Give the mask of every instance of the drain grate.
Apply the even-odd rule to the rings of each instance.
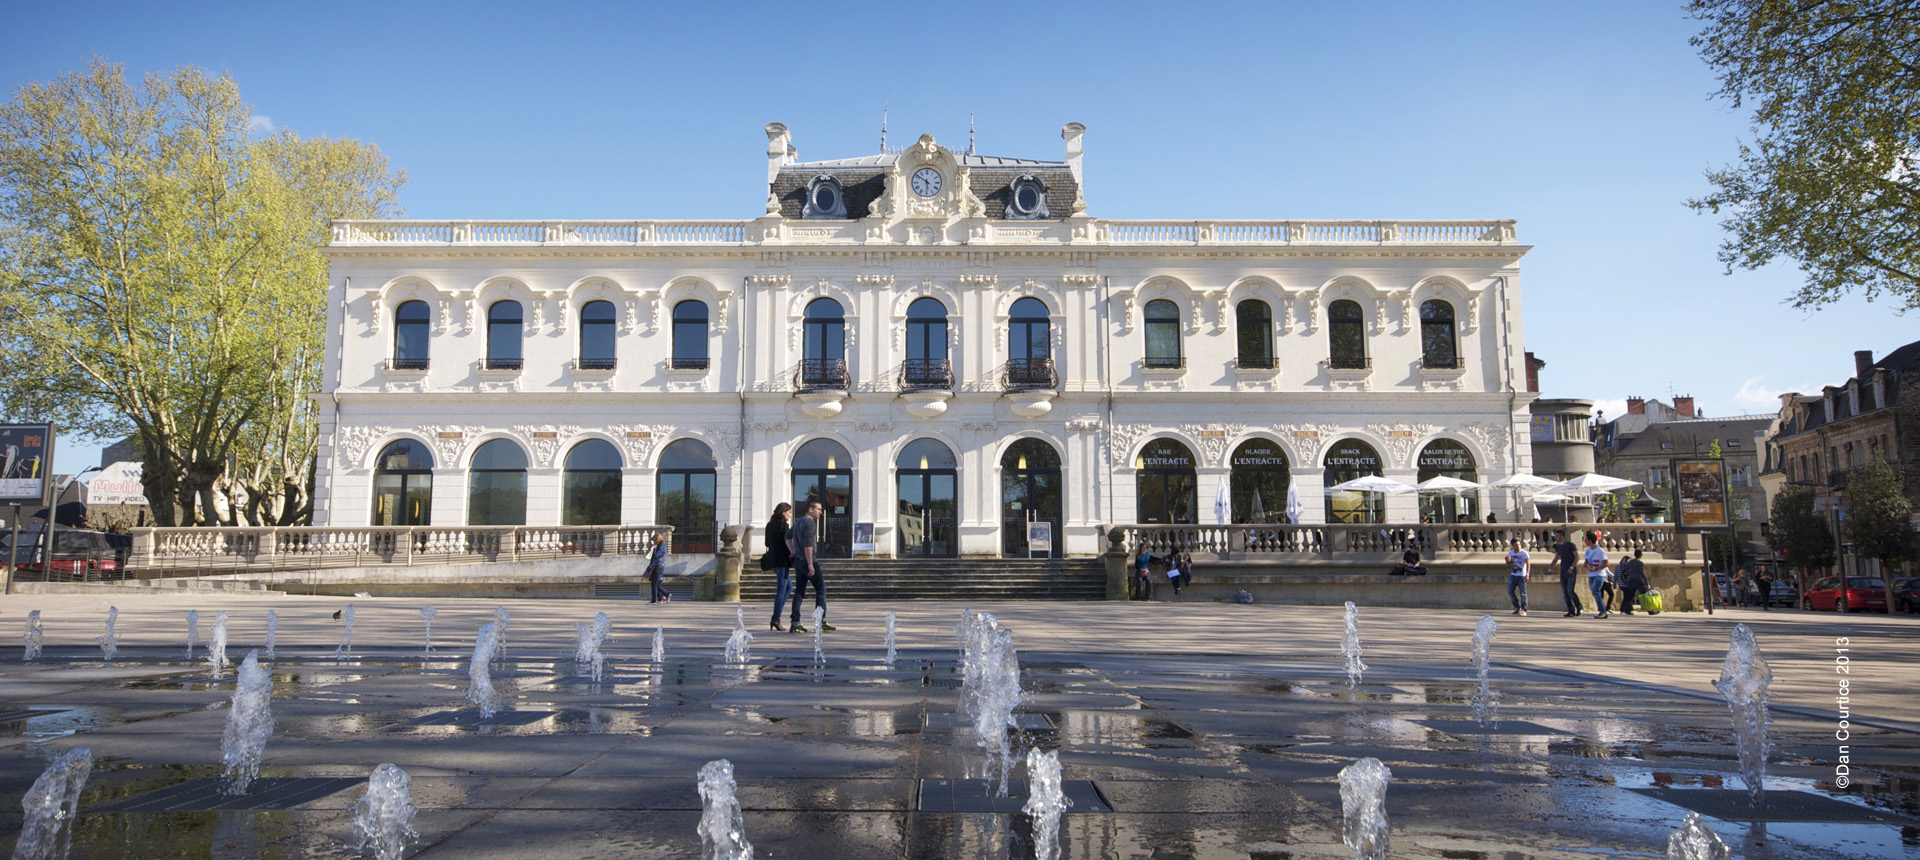
[[[971,722],[963,719],[960,715],[949,712],[942,713],[929,713],[925,715],[924,729],[928,731],[949,731],[971,726]],[[1042,713],[1016,713],[1014,717],[1016,730],[1029,731],[1048,731],[1056,728],[1048,716]]]
[[[387,729],[389,731],[401,731],[413,728],[445,726],[460,727],[504,726],[524,726],[555,715],[557,711],[502,711],[483,719],[475,708],[434,713],[400,723]]]
[[[944,688],[961,688],[963,685],[963,680],[959,678],[939,678],[927,676],[923,676],[923,682],[925,687]]]
[[[1914,819],[1892,812],[1859,805],[1812,793],[1784,790],[1764,791],[1761,806],[1754,807],[1746,790],[1637,788],[1630,791],[1670,803],[1720,820],[1734,822],[1794,822],[1894,824],[1912,826]]]
[[[226,781],[222,779],[194,779],[152,792],[86,809],[86,813],[133,813],[286,810],[321,799],[352,787],[365,785],[367,780],[359,778],[261,778],[253,781],[246,796],[229,796],[219,792]]]
[[[996,797],[997,780],[983,779],[926,779],[920,781],[916,797],[918,811],[968,813],[1006,813],[1019,812],[1027,800],[1028,785],[1025,780],[1009,779],[1007,797]],[[1073,804],[1066,811],[1070,813],[1109,813],[1114,811],[1096,784],[1089,780],[1062,780],[1062,793]]]
[[[1494,735],[1527,736],[1568,736],[1574,733],[1524,721],[1504,720],[1491,724],[1483,725],[1473,720],[1436,720],[1416,720],[1412,722],[1449,734],[1461,736]]]
[[[63,713],[62,709],[28,709],[0,710],[0,724],[21,722],[50,714]]]

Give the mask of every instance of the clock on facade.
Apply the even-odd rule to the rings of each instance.
[[[931,197],[939,193],[942,185],[942,177],[940,172],[930,167],[918,169],[911,177],[911,188],[918,195],[922,197]]]

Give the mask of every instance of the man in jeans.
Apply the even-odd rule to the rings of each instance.
[[[822,504],[816,500],[808,503],[805,515],[794,522],[789,537],[793,540],[795,574],[792,613],[789,631],[795,633],[809,632],[801,624],[801,606],[809,582],[815,588],[815,605],[822,610],[821,631],[831,632],[837,628],[824,621],[825,602],[823,573],[818,562],[817,553],[819,520],[822,514]]]
[[[1556,542],[1553,546],[1554,557],[1553,562],[1558,572],[1566,610],[1563,617],[1576,617],[1582,614],[1582,609],[1578,594],[1581,574],[1577,572],[1576,567],[1579,563],[1579,552],[1564,530],[1554,532]]]
[[[1528,604],[1528,587],[1530,554],[1521,547],[1519,539],[1510,539],[1510,552],[1505,556],[1510,570],[1508,593],[1514,608],[1513,615],[1526,616]]]

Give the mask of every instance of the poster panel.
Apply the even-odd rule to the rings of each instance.
[[[1052,523],[1044,521],[1029,521],[1027,525],[1027,540],[1029,555],[1043,554],[1050,555],[1052,551]]]
[[[52,460],[53,436],[51,424],[32,425],[0,425],[0,503],[40,504],[46,500]]]
[[[853,552],[875,553],[875,543],[874,538],[875,524],[871,522],[855,522],[853,526]]]
[[[1728,528],[1730,524],[1724,465],[1723,460],[1679,460],[1675,462],[1675,491],[1679,514],[1678,525],[1684,529]]]

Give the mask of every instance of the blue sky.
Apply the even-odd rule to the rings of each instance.
[[[0,38],[0,85],[8,90],[82,67],[96,54],[145,72],[192,64],[233,73],[256,112],[281,128],[377,143],[412,179],[401,198],[412,218],[753,218],[764,201],[764,123],[786,122],[805,160],[875,152],[882,103],[890,104],[895,145],[925,132],[961,144],[974,113],[982,153],[1058,159],[1063,122],[1087,124],[1087,195],[1092,215],[1119,218],[1515,218],[1533,251],[1522,261],[1526,347],[1546,361],[1543,396],[1594,398],[1612,415],[1627,396],[1693,395],[1709,415],[1774,411],[1778,390],[1815,390],[1851,376],[1853,349],[1884,353],[1916,337],[1915,321],[1855,298],[1809,314],[1784,304],[1800,280],[1792,266],[1723,275],[1717,224],[1682,205],[1706,189],[1703,171],[1731,160],[1749,125],[1745,114],[1709,97],[1716,83],[1686,41],[1697,29],[1674,2],[1231,4],[1032,3],[1028,4],[517,3],[119,4],[6,2]],[[56,470],[69,473],[97,462],[97,448],[64,439]]]

